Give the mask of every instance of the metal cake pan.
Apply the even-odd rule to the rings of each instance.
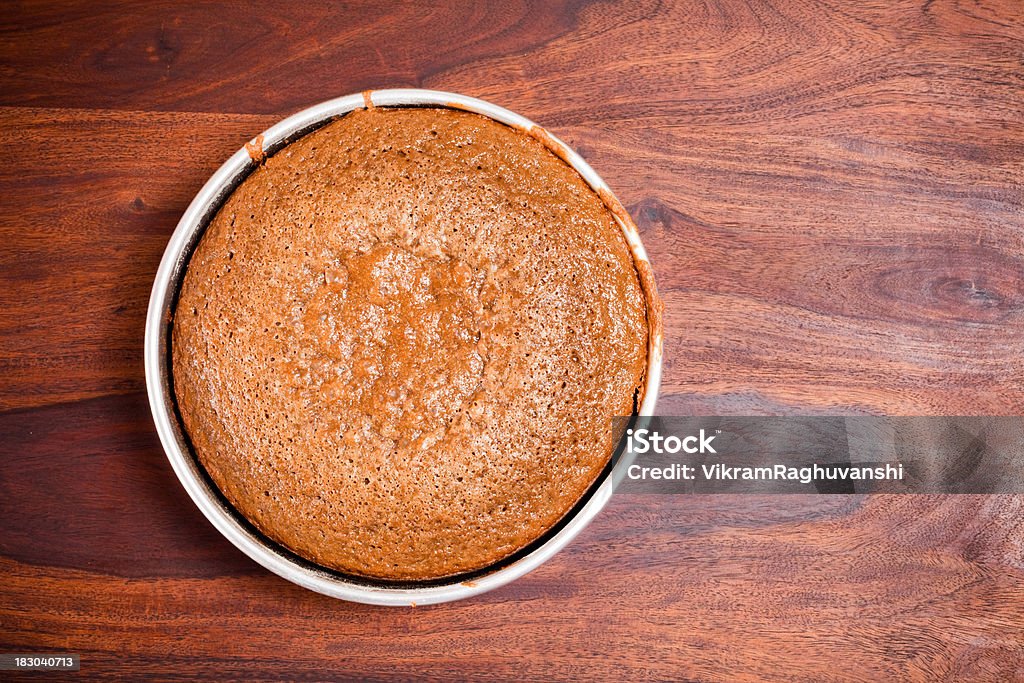
[[[637,414],[641,417],[653,415],[661,378],[663,349],[661,309],[650,264],[634,223],[606,184],[580,156],[544,129],[519,115],[485,101],[452,93],[419,89],[395,89],[364,92],[326,101],[294,114],[263,132],[229,158],[207,181],[184,213],[170,239],[155,277],[146,321],[144,357],[148,395],[154,422],[166,455],[185,490],[209,521],[233,544],[265,568],[298,585],[340,599],[376,605],[423,605],[463,599],[503,586],[539,566],[564,547],[598,514],[612,496],[612,472],[607,472],[561,522],[531,546],[488,569],[447,580],[419,583],[384,583],[356,577],[314,565],[261,534],[225,500],[196,460],[178,414],[173,392],[169,357],[171,324],[178,290],[192,252],[221,203],[265,158],[305,134],[353,110],[371,106],[432,106],[456,108],[480,114],[530,134],[575,169],[608,206],[622,229],[631,250],[647,298],[650,333],[644,396]],[[627,463],[619,461],[616,471]]]

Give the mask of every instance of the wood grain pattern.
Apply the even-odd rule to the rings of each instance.
[[[344,604],[296,588],[255,566],[213,531],[177,484],[152,429],[144,392],[142,329],[152,276],[174,224],[204,180],[234,150],[280,117],[321,99],[369,88],[407,85],[451,90],[490,99],[543,123],[581,152],[612,186],[639,224],[666,303],[666,371],[660,410],[696,414],[1022,414],[1024,404],[1024,6],[1017,0],[860,3],[714,0],[708,2],[390,3],[186,6],[180,3],[17,3],[0,15],[0,613],[0,649],[81,651],[85,675],[264,679],[383,678],[797,680],[1024,680],[1024,500],[1017,496],[749,497],[619,496],[567,551],[514,585],[460,604],[397,611]]]

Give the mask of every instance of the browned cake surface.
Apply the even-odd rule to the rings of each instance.
[[[188,266],[173,326],[173,375],[178,404],[199,458],[228,499],[263,532],[311,561],[354,574],[391,579],[427,579],[482,568],[529,544],[557,522],[593,484],[614,449],[608,418],[632,412],[644,378],[648,332],[645,300],[627,244],[611,214],[578,174],[535,139],[475,114],[443,109],[373,109],[354,112],[274,154],[231,195],[212,222]]]

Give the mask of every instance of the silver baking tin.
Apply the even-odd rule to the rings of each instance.
[[[227,503],[197,462],[180,422],[171,385],[169,354],[169,336],[177,292],[190,256],[203,231],[225,197],[256,167],[264,155],[273,153],[296,138],[353,110],[369,106],[435,106],[457,108],[477,113],[538,136],[576,170],[606,202],[615,202],[620,211],[613,211],[637,262],[648,262],[636,228],[604,182],[583,159],[556,138],[522,116],[482,100],[451,93],[419,89],[394,89],[363,92],[323,102],[282,120],[230,157],[208,180],[185,211],[169,241],[154,281],[146,322],[144,357],[149,400],[155,425],[167,457],[187,493],[212,524],[241,551],[266,568],[291,582],[326,595],[360,603],[399,606],[432,604],[463,599],[503,586],[541,565],[569,543],[606,505],[612,494],[612,477],[606,475],[564,521],[531,549],[511,561],[473,575],[429,584],[380,584],[335,572],[309,563],[261,534]],[[661,378],[663,341],[660,316],[655,315],[650,337],[649,356],[644,397],[638,412],[640,417],[653,415]],[[624,464],[625,458],[617,463],[615,475]]]

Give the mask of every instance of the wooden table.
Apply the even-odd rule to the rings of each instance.
[[[180,4],[15,3],[0,20],[0,651],[78,651],[85,677],[368,678],[807,680],[1024,680],[1024,497],[908,496],[877,497],[619,496],[567,551],[511,586],[463,603],[411,609],[374,608],[323,598],[270,575],[222,539],[187,498],[164,457],[149,416],[142,365],[143,326],[150,286],[165,243],[191,197],[219,164],[256,133],[307,104],[368,88],[412,86],[459,91],[505,105],[549,127],[583,154],[619,194],[641,227],[666,304],[667,366],[660,411],[696,414],[1021,414],[1024,400],[1024,7],[1018,0],[679,2],[401,5],[184,6]]]

